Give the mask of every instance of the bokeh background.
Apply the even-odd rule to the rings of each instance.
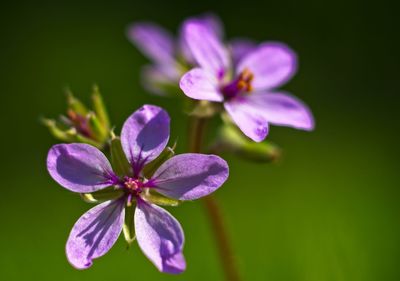
[[[231,169],[230,181],[216,193],[222,204],[244,279],[254,281],[334,281],[400,281],[399,126],[399,37],[398,8],[388,0],[376,1],[341,0],[331,1],[265,1],[261,2],[209,1],[97,1],[3,1],[0,5],[0,82],[1,151],[0,240],[0,280],[8,280],[222,280],[222,274],[207,221],[199,202],[187,203],[178,208],[168,209],[182,222],[186,235],[185,253],[188,263],[188,270],[180,276],[160,275],[135,244],[128,252],[122,238],[113,249],[86,271],[76,271],[65,261],[64,246],[70,230],[77,218],[90,207],[75,195],[59,187],[46,173],[45,160],[49,147],[56,142],[39,122],[39,116],[55,117],[65,111],[64,88],[69,86],[77,96],[88,102],[92,83],[98,83],[108,105],[110,116],[118,131],[127,116],[145,102],[164,106],[172,116],[172,136],[180,140],[179,150],[184,151],[186,122],[175,101],[148,95],[141,86],[138,78],[140,69],[147,61],[125,38],[125,28],[131,22],[141,20],[155,21],[174,31],[185,17],[211,11],[222,17],[228,38],[245,36],[258,40],[282,40],[297,51],[300,59],[300,73],[284,87],[304,100],[313,109],[318,127],[312,134],[287,128],[272,127],[269,138],[280,145],[285,152],[283,161],[277,165],[257,165],[227,156]]]

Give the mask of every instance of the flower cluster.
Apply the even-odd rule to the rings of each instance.
[[[224,184],[230,172],[227,163],[219,156],[211,154],[189,153],[178,155],[169,147],[170,119],[168,113],[158,106],[145,105],[133,113],[125,122],[119,138],[111,129],[106,110],[96,87],[93,96],[93,110],[89,110],[73,96],[69,94],[67,115],[62,117],[60,121],[44,120],[53,135],[66,143],[53,145],[47,156],[47,168],[52,178],[63,187],[82,196],[86,201],[100,203],[80,217],[73,227],[67,242],[66,251],[68,261],[77,269],[89,268],[95,259],[107,254],[122,232],[129,245],[136,239],[140,248],[159,271],[173,274],[180,273],[187,267],[183,253],[184,235],[181,225],[171,214],[157,205],[173,206],[183,201],[198,199],[211,194]],[[173,94],[182,97],[189,97],[194,106],[190,113],[199,120],[209,119],[220,112],[224,123],[217,138],[209,148],[213,153],[231,152],[245,159],[261,162],[277,160],[279,149],[274,145],[263,141],[268,134],[269,124],[287,126],[308,131],[314,129],[314,119],[308,107],[296,97],[277,89],[293,77],[297,69],[297,56],[286,44],[275,42],[255,43],[249,40],[234,40],[225,44],[222,25],[217,17],[209,14],[187,19],[181,26],[176,40],[163,28],[148,22],[135,23],[128,28],[128,37],[154,64],[143,68],[143,83],[149,91],[161,95]],[[195,141],[201,142],[201,136],[195,135]]]

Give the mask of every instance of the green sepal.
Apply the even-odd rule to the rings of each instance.
[[[168,206],[178,206],[181,202],[182,201],[166,197],[158,193],[148,192],[144,193],[142,195],[143,199],[144,198],[149,202],[157,205]]]
[[[75,129],[73,128],[68,131],[75,136],[76,140],[76,142],[84,143],[92,145],[100,149],[101,150],[103,148],[103,144],[96,141],[92,139],[86,137],[80,134],[77,134]]]
[[[119,137],[116,137],[112,132],[112,138],[110,147],[111,149],[111,162],[113,169],[114,172],[119,176],[127,176],[132,175],[132,169],[130,164],[122,148],[121,141]]]
[[[280,159],[281,155],[281,151],[278,146],[270,142],[266,141],[257,143],[251,140],[246,137],[240,132],[236,126],[228,124],[224,124],[219,133],[217,140],[211,148],[211,151],[217,153],[229,152],[234,154],[244,159],[255,162],[267,163],[271,162],[275,162]]]
[[[110,123],[107,111],[104,102],[97,85],[93,86],[92,98],[93,108],[96,115],[102,125],[102,128],[107,132],[108,132],[110,127]]]
[[[171,147],[166,147],[157,158],[152,161],[145,166],[142,171],[145,178],[151,178],[155,171],[166,161],[175,155],[174,148],[175,150],[176,142],[171,149]]]
[[[133,241],[134,243],[136,236],[135,238],[134,218],[135,207],[134,204],[130,204],[125,207],[125,218],[123,226],[123,231],[124,237],[127,243],[128,249],[132,243]]]
[[[74,96],[70,90],[66,90],[68,109],[69,109],[78,114],[82,116],[84,116],[88,113],[88,109],[86,107],[80,100],[75,97]]]
[[[104,143],[107,139],[109,132],[108,134],[108,129],[104,127],[97,116],[94,112],[90,112],[88,115],[88,119],[90,128],[93,133],[95,137],[100,143]]]
[[[116,199],[122,196],[124,192],[120,189],[116,189],[115,187],[110,187],[91,193],[80,193],[81,197],[85,202],[90,203],[99,203],[110,200]]]
[[[48,128],[50,132],[55,138],[64,142],[72,142],[76,139],[75,135],[71,135],[68,131],[61,129],[60,127],[55,120],[43,118],[41,120],[42,124]]]

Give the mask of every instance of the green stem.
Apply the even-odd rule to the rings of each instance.
[[[228,281],[239,281],[241,280],[236,263],[234,252],[231,245],[228,233],[218,201],[214,196],[210,195],[203,199],[204,207],[211,225],[213,233],[218,250],[219,256],[225,275],[225,279]],[[205,118],[191,117],[189,132],[189,151],[195,153],[200,153],[203,140],[205,133],[206,124],[209,119]]]

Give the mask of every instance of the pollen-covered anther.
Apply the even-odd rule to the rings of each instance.
[[[251,83],[254,78],[254,74],[248,69],[246,67],[240,74],[238,78],[237,84],[237,88],[242,91],[249,92],[251,92],[253,89]]]
[[[142,190],[140,182],[139,181],[131,178],[127,178],[124,183],[125,188],[129,191],[132,192],[137,193],[141,193]]]

